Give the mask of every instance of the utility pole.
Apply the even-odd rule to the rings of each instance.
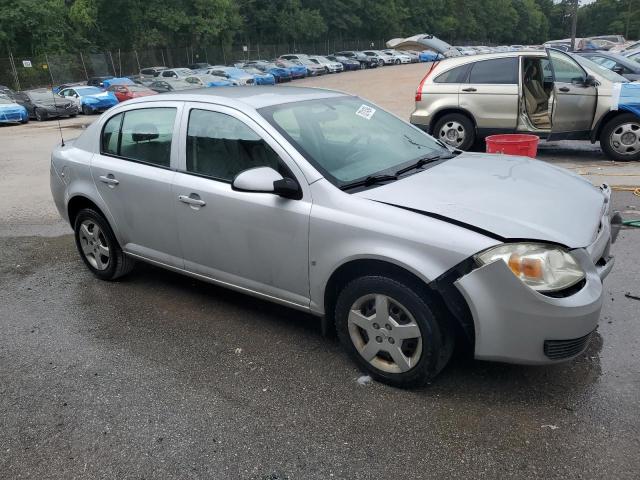
[[[632,6],[633,0],[628,0],[628,8],[626,22],[625,34],[625,38],[627,38],[629,34],[629,31],[630,19],[632,15]]]
[[[579,0],[573,0],[572,13],[571,36],[571,50],[574,51],[575,49],[576,38],[577,28],[577,21],[579,4]]]

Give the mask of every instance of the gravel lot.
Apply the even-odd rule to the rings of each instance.
[[[624,296],[628,292],[640,297],[639,230],[623,230],[613,250],[618,262],[606,284],[607,295],[597,335],[586,353],[571,363],[549,367],[523,367],[456,358],[434,384],[418,391],[401,391],[375,383],[359,385],[359,375],[334,338],[323,338],[315,318],[146,265],[139,265],[130,277],[115,283],[98,282],[82,265],[67,227],[59,219],[48,192],[48,156],[59,137],[56,122],[0,128],[0,477],[43,479],[143,478],[272,479],[504,478],[637,479],[640,468],[640,348],[639,301]],[[411,111],[413,92],[425,65],[410,65],[303,80],[294,84],[328,87],[358,93],[406,118]],[[565,142],[541,146],[541,158],[585,174],[596,183],[605,179],[619,185],[640,185],[640,167],[605,161],[597,146]],[[640,218],[640,199],[627,192],[615,192],[614,205],[627,217]],[[62,121],[64,135],[71,138],[94,116]]]

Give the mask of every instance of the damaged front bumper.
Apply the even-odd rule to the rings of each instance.
[[[585,279],[577,286],[552,296],[537,292],[527,286],[515,276],[504,262],[498,261],[472,270],[455,281],[454,285],[465,299],[472,320],[474,335],[474,354],[477,359],[523,364],[548,364],[574,358],[586,349],[592,334],[597,326],[603,302],[603,280],[611,271],[614,261],[609,251],[611,243],[616,239],[620,223],[620,215],[616,212],[609,216],[609,196],[596,239],[589,247],[572,250],[573,255],[585,271]]]

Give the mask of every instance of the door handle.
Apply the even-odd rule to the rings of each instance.
[[[568,87],[560,87],[559,90],[561,92],[569,92],[570,90],[570,88]]]
[[[178,198],[181,202],[194,206],[205,206],[206,202],[198,198],[195,198],[191,196],[183,195],[179,195]],[[194,195],[196,194],[191,194]]]
[[[117,179],[116,180],[112,174],[109,174],[105,176],[104,175],[99,177],[100,181],[111,186],[119,185],[119,181]]]
[[[478,89],[471,87],[469,87],[461,90],[464,92],[476,92],[477,90]]]

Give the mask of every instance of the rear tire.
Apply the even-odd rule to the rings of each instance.
[[[601,148],[607,157],[613,160],[626,162],[627,161],[636,161],[640,160],[640,118],[630,113],[623,113],[610,120],[603,128],[600,138],[600,144]]]
[[[83,209],[77,214],[74,224],[75,240],[78,251],[87,268],[99,279],[109,281],[119,278],[129,273],[135,265],[135,261],[124,254],[113,232],[106,219],[99,213],[92,208]]]
[[[476,140],[476,135],[473,123],[467,116],[457,113],[454,113],[445,115],[437,121],[433,129],[433,136],[438,139],[449,145],[462,150],[469,150],[474,144]]]
[[[44,112],[42,109],[36,108],[35,111],[35,116],[38,121],[42,121],[46,120],[48,116],[45,110]]]
[[[339,294],[335,310],[336,331],[342,344],[356,364],[378,381],[401,388],[419,387],[430,381],[445,367],[452,355],[454,344],[453,329],[448,325],[437,321],[424,298],[416,289],[390,278],[379,276],[365,276],[351,281]],[[384,307],[384,312],[377,311]]]
[[[84,105],[83,104],[81,109],[83,114],[86,115],[91,115],[93,112],[88,106]]]

